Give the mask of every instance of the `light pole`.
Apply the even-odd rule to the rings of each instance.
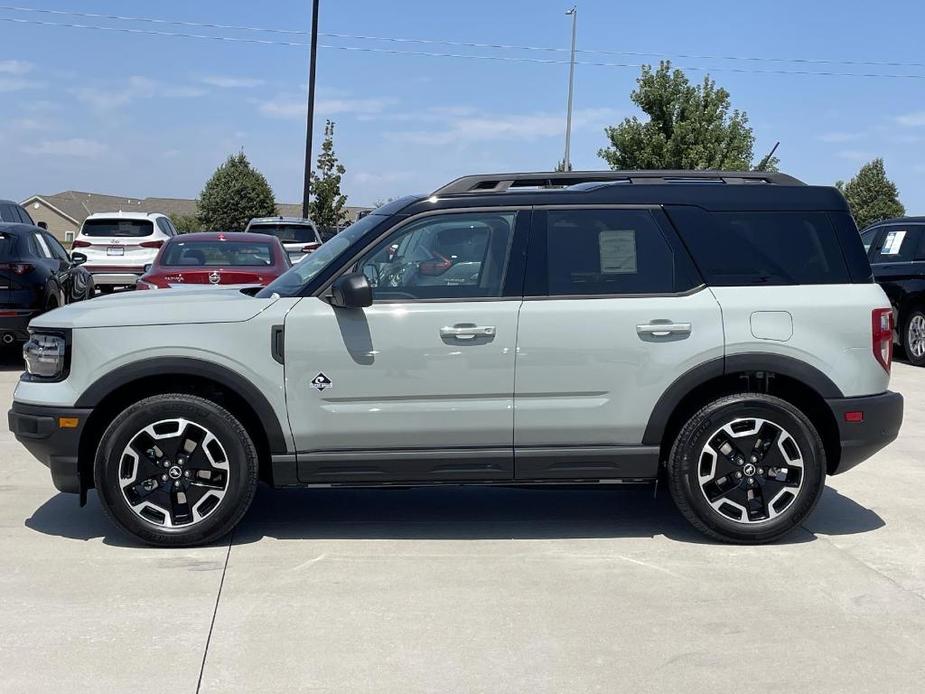
[[[572,16],[571,60],[570,58],[567,115],[567,120],[565,142],[565,151],[563,165],[565,171],[571,171],[570,154],[570,145],[572,116],[573,94],[574,71],[575,65],[576,39],[577,6],[574,6],[564,14]]]
[[[318,28],[319,0],[313,0],[310,60],[308,90],[306,136],[305,160],[303,188],[302,218],[309,218],[309,204],[313,125],[315,84]]]

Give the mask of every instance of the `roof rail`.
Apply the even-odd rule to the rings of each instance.
[[[548,188],[569,186],[581,183],[599,182],[603,183],[621,181],[638,184],[658,184],[708,181],[729,184],[749,184],[760,183],[780,185],[805,185],[802,181],[785,174],[774,172],[752,171],[670,170],[621,170],[617,171],[580,171],[558,172],[508,173],[471,175],[459,178],[436,190],[432,195],[438,196],[465,193],[503,192],[519,188]]]

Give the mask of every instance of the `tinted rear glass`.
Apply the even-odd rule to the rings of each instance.
[[[278,238],[282,243],[309,243],[317,241],[313,228],[305,225],[291,224],[284,224],[254,224],[248,230],[253,233],[259,233],[272,235]]]
[[[847,283],[851,281],[834,226],[825,212],[706,212],[698,207],[669,207],[669,215],[682,236],[707,283],[716,286],[829,284]]]
[[[164,266],[210,267],[265,267],[273,265],[273,255],[270,243],[262,243],[218,241],[181,241],[171,243],[167,246],[159,263]]]
[[[153,234],[154,226],[151,221],[143,220],[86,220],[81,233],[87,236],[96,237],[127,237],[132,238],[149,236]]]
[[[0,260],[5,261],[12,259],[16,259],[17,247],[17,236],[8,233],[0,232]]]

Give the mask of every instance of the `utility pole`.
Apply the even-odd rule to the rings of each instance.
[[[570,61],[568,95],[566,135],[565,139],[564,170],[571,171],[570,152],[571,126],[572,122],[573,90],[576,44],[577,6],[574,6],[564,14],[572,17],[571,57]]]
[[[302,217],[309,218],[310,177],[312,164],[312,145],[316,67],[318,31],[319,0],[313,0],[310,57],[307,110],[305,160],[303,190]]]

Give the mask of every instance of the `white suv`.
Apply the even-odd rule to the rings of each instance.
[[[134,287],[138,279],[145,271],[145,266],[153,262],[161,246],[169,239],[178,233],[167,216],[159,213],[120,212],[110,213],[96,213],[87,217],[73,243],[73,250],[86,257],[85,268],[93,275],[96,286],[104,292],[112,291],[116,287]]]
[[[278,238],[283,245],[291,262],[296,263],[302,260],[309,254],[315,251],[323,243],[314,223],[310,220],[297,217],[288,217],[278,216],[274,217],[256,218],[250,220],[245,230],[246,232],[272,235]]]
[[[892,310],[872,272],[846,202],[837,189],[807,186],[785,175],[756,172],[620,172],[497,174],[462,178],[431,194],[392,201],[344,230],[264,289],[128,293],[64,307],[35,319],[24,352],[28,369],[15,390],[9,429],[48,467],[57,489],[82,494],[94,486],[104,509],[120,526],[146,542],[171,546],[208,542],[231,530],[247,510],[259,479],[280,487],[488,484],[508,485],[652,483],[663,476],[680,510],[695,526],[713,538],[744,543],[769,542],[800,526],[822,495],[826,476],[852,469],[896,437],[902,420],[903,397],[888,390],[892,355]]]

